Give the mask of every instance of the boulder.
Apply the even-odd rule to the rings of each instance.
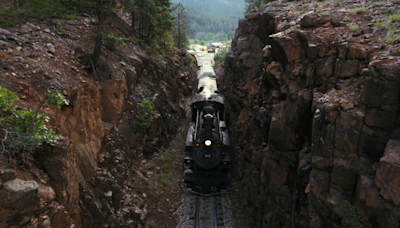
[[[335,141],[335,149],[345,154],[352,153],[356,153],[357,151],[358,142],[360,135],[361,129],[363,125],[364,116],[360,113],[355,111],[356,112],[349,112],[341,111],[339,117],[336,122]]]
[[[16,177],[15,171],[11,169],[5,169],[0,171],[0,178],[2,182],[5,182],[15,179]]]
[[[361,94],[360,98],[362,102],[368,105],[368,107],[380,107],[378,106],[397,104],[400,102],[400,82],[393,82],[378,80],[376,78],[370,77],[365,80]]]
[[[380,166],[378,170],[376,175],[375,180],[377,186],[380,190],[380,194],[387,200],[392,201],[396,206],[400,206],[400,152],[399,154],[400,148],[400,140],[389,140],[386,147],[385,151],[382,157],[379,162]]]
[[[316,13],[308,13],[310,14],[306,14],[301,20],[300,25],[303,27],[307,28],[314,27],[314,23],[313,21],[315,16],[316,18]]]
[[[390,134],[386,131],[374,128],[370,128],[364,125],[361,131],[361,135],[358,146],[358,153],[365,154],[371,157],[371,159],[379,160],[379,159],[382,155],[385,149],[387,141],[389,140]]]
[[[356,180],[356,172],[355,174],[354,170],[350,169],[340,166],[334,166],[331,173],[331,183],[335,184],[342,188],[343,190],[347,191],[351,191],[354,189],[354,185]]]
[[[358,73],[359,64],[358,60],[342,60],[338,59],[336,62],[335,75],[335,77],[340,78],[348,78],[356,76]]]
[[[367,110],[367,113],[365,118],[365,122],[367,126],[371,127],[375,127],[387,129],[391,129],[394,125],[397,116],[396,112],[385,111],[381,109],[375,108],[371,108]]]
[[[54,55],[55,53],[55,48],[53,44],[51,43],[47,43],[46,46],[48,50],[48,52]]]
[[[0,33],[1,35],[5,35],[8,36],[13,34],[9,31],[10,30],[0,28]]]
[[[330,20],[331,24],[335,27],[339,27],[340,26],[340,22],[341,22],[343,18],[342,17],[340,14],[335,13],[330,15]]]
[[[378,64],[375,64],[375,66],[378,72],[386,79],[392,81],[400,82],[400,76],[399,78],[400,72],[400,61],[392,61],[384,62],[386,61],[382,61]]]
[[[40,203],[39,192],[38,193],[39,185],[34,181],[26,181],[18,179],[13,179],[2,184],[2,188],[0,190],[0,211],[3,211],[0,214],[0,227],[6,227],[5,221],[9,226],[24,223],[26,223],[37,209]]]
[[[367,57],[367,52],[364,46],[365,45],[357,44],[352,44],[351,46],[350,44],[347,54],[347,58],[350,59],[366,59]]]

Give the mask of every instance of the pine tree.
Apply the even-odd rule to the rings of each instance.
[[[159,40],[161,37],[165,36],[165,33],[172,30],[173,26],[173,18],[170,14],[172,10],[170,0],[122,0],[121,2],[125,9],[127,11],[131,14],[132,28],[134,34],[139,38],[147,38]]]
[[[187,20],[187,14],[183,5],[179,3],[174,9],[173,14],[173,15],[175,19],[175,28],[173,33],[173,37],[174,41],[176,47],[182,49],[182,48],[186,48],[189,44],[188,37],[189,30],[189,26]]]
[[[103,23],[106,17],[110,15],[115,6],[115,1],[111,0],[97,0],[97,20],[98,18],[97,29],[96,33],[95,46],[93,52],[90,59],[91,63],[92,66],[97,64],[101,54],[101,49],[103,41],[102,36]]]

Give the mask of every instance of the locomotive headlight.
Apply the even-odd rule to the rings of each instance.
[[[212,143],[211,140],[206,140],[205,143],[206,146],[211,146]]]

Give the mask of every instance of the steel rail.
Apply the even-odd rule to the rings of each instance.
[[[200,215],[199,217],[200,211],[200,197],[198,194],[196,202],[196,216],[195,214],[196,219],[196,223],[195,227],[198,228],[200,228]]]
[[[217,198],[218,197],[214,196],[214,218],[215,218],[214,220],[215,228],[218,228],[218,224],[217,209]]]

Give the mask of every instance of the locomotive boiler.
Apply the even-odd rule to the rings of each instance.
[[[217,86],[215,73],[211,65],[203,65],[204,61],[201,60],[201,56],[196,56],[196,60],[198,72],[198,80],[197,93],[190,103],[192,115],[185,144],[184,169],[184,181],[187,185],[187,190],[206,195],[218,194],[226,191],[226,188],[229,183],[230,147],[229,139],[226,126],[224,119],[224,99],[219,93]]]

